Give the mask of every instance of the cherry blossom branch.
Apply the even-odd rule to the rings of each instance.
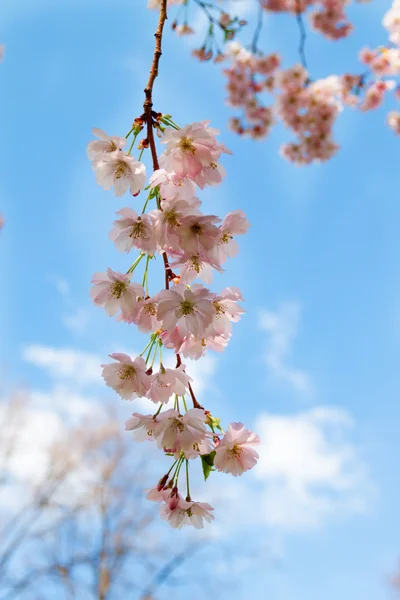
[[[147,129],[147,138],[152,156],[154,172],[159,169],[159,164],[153,130],[154,114],[152,110],[153,102],[152,94],[155,80],[158,74],[159,62],[162,55],[162,36],[165,23],[167,19],[167,0],[161,0],[160,13],[158,26],[155,35],[156,40],[154,54],[148,82],[145,90],[144,114],[146,119]],[[169,290],[169,285],[170,281],[173,277],[173,273],[169,265],[169,261],[167,253],[163,251],[162,255],[165,268],[165,289]],[[192,387],[189,382],[188,387],[194,408],[203,408],[197,400]],[[176,356],[177,362],[177,368],[182,364],[180,356],[177,352]],[[198,2],[206,11],[207,9],[203,2]],[[161,203],[160,204],[160,210],[162,210]]]
[[[263,19],[264,9],[262,5],[260,0],[258,11],[256,28],[255,29],[251,47],[253,53],[256,53],[258,49],[258,44],[261,32],[262,32],[263,24]]]
[[[167,0],[161,0],[159,19],[157,30],[154,35],[156,40],[152,64],[147,85],[144,91],[145,95],[145,99],[143,107],[147,126],[147,138],[151,151],[154,171],[159,170],[159,164],[153,130],[154,114],[152,110],[153,104],[153,98],[152,98],[154,82],[158,74],[159,62],[162,55],[162,38],[164,26],[167,19]],[[170,268],[167,254],[164,251],[162,255],[165,269],[165,288],[169,290],[169,282],[173,274]]]
[[[302,15],[301,0],[296,0],[296,19],[298,26],[300,34],[299,44],[298,49],[302,66],[307,70],[307,62],[305,52],[305,46],[307,38],[307,34]]]
[[[147,136],[151,151],[153,162],[153,166],[154,170],[158,170],[159,166],[153,130],[153,120],[154,116],[152,113],[153,102],[152,97],[154,83],[158,73],[159,62],[162,54],[162,36],[165,22],[167,19],[167,0],[161,0],[159,21],[157,29],[154,35],[156,40],[152,64],[147,85],[144,91],[145,95],[145,101],[143,107],[147,125]]]

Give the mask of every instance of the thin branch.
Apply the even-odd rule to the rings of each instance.
[[[257,22],[251,46],[252,53],[256,53],[258,49],[258,44],[260,36],[263,26],[263,18],[264,10],[260,0],[259,1],[259,5],[257,18]]]
[[[308,69],[305,51],[305,46],[307,38],[307,32],[304,23],[303,19],[302,14],[301,0],[296,0],[296,19],[298,26],[300,34],[299,44],[298,49],[302,66],[306,69]]]

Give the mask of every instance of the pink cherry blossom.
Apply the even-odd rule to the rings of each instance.
[[[105,273],[98,272],[93,275],[92,282],[93,286],[89,292],[95,304],[104,307],[109,316],[114,316],[121,310],[123,320],[129,320],[138,298],[145,294],[141,285],[131,281],[132,274],[124,274],[114,271],[113,272],[109,267]]]
[[[92,131],[95,136],[99,138],[99,140],[92,141],[88,143],[87,152],[89,159],[94,160],[101,160],[107,154],[120,150],[126,145],[127,139],[116,136],[109,136],[102,130],[97,128],[93,128]]]
[[[207,335],[207,336],[200,338],[199,339],[192,335],[185,337],[183,341],[178,348],[175,348],[175,351],[179,352],[186,358],[197,360],[202,357],[206,353],[208,349],[219,352],[223,352],[227,346],[231,337],[230,335],[224,336]]]
[[[245,216],[244,212],[240,210],[229,212],[225,218],[219,228],[219,233],[218,244],[215,249],[216,255],[217,253],[219,263],[223,263],[229,257],[234,257],[237,253],[239,248],[233,237],[237,235],[246,234],[250,224]]]
[[[195,285],[190,289],[185,288],[184,284],[178,284],[173,289],[162,291],[158,296],[158,304],[157,317],[161,322],[163,330],[173,330],[176,326],[183,336],[191,333],[196,336],[200,336],[211,323],[215,314],[215,310],[212,301],[212,297],[209,290],[199,285]]]
[[[131,156],[126,155],[119,151],[115,151],[107,154],[102,154],[100,159],[94,160],[93,167],[96,171],[97,183],[106,190],[108,190],[114,187],[115,196],[120,197],[124,195],[129,188],[132,195],[136,195],[144,188],[146,180],[146,169],[143,163],[137,161]]]
[[[143,292],[143,296],[139,298],[130,314],[130,318],[126,320],[131,323],[135,323],[141,333],[145,333],[154,332],[160,328],[161,324],[157,317],[157,298],[145,298],[145,294]]]
[[[238,322],[245,310],[236,303],[243,300],[243,298],[239,289],[234,287],[229,288],[225,288],[220,294],[214,298],[213,303],[215,310],[215,316],[208,330],[213,335],[225,338],[231,334],[232,330],[231,322]]]
[[[177,267],[181,267],[179,275],[181,284],[190,284],[194,279],[199,278],[208,284],[212,282],[213,276],[213,269],[223,273],[223,270],[215,260],[215,258],[211,255],[197,253],[189,256],[184,255],[178,259],[170,262],[170,266],[175,269]]]
[[[182,177],[173,172],[168,172],[164,169],[155,170],[149,180],[150,187],[154,188],[158,186],[163,200],[182,199],[189,203],[191,198],[198,200],[195,198],[196,192],[196,186],[194,182],[187,177]]]
[[[177,197],[162,201],[162,210],[154,210],[149,213],[153,222],[154,234],[162,251],[179,247],[179,236],[180,228],[186,217],[195,215],[199,213],[197,208],[200,203],[197,198],[192,198],[190,202]]]
[[[148,489],[146,495],[146,499],[150,501],[157,502],[161,502],[165,500],[165,491],[162,487],[161,491],[156,485],[155,487]]]
[[[217,470],[237,476],[250,469],[255,466],[259,457],[257,453],[252,446],[260,443],[259,436],[245,428],[242,423],[231,423],[228,429],[220,443],[216,448],[216,452],[214,460],[214,465]]]
[[[206,438],[207,432],[205,424],[206,416],[203,409],[193,408],[187,411],[182,417],[177,410],[170,409],[158,415],[157,438],[159,447],[164,448],[172,452],[178,458],[181,452],[187,450],[192,450],[195,444],[199,444]]]
[[[188,177],[194,181],[202,172],[205,168],[209,168],[215,165],[223,152],[229,152],[223,144],[219,144],[216,139],[219,131],[209,127],[209,121],[197,122],[176,131],[171,129],[165,131],[162,143],[166,144],[166,148],[160,159],[160,165],[168,172],[173,172],[180,177]]]
[[[394,0],[392,6],[389,10],[385,15],[382,22],[383,26],[388,30],[390,34],[389,38],[391,42],[400,46],[400,0]]]
[[[146,214],[138,215],[133,209],[126,207],[116,213],[122,216],[119,220],[114,221],[114,227],[110,233],[110,238],[114,243],[117,249],[123,252],[129,252],[133,246],[138,248],[150,255],[154,255],[157,245],[157,241],[153,224],[150,216]]]
[[[155,437],[157,425],[158,425],[157,418],[152,415],[143,415],[139,413],[133,413],[131,417],[126,421],[125,426],[125,431],[131,431],[135,440],[139,442],[148,441],[155,441],[157,437]]]
[[[146,396],[156,403],[167,403],[171,396],[176,393],[179,397],[185,395],[188,391],[188,383],[193,380],[185,373],[185,365],[181,364],[180,366],[174,369],[166,368],[162,365],[160,365],[160,370],[150,376],[150,387]]]
[[[400,135],[400,112],[396,111],[393,111],[388,114],[387,118],[387,122],[390,128],[398,135]]]
[[[130,400],[139,397],[145,396],[148,391],[150,383],[150,379],[146,372],[147,367],[143,357],[138,357],[133,360],[127,354],[121,353],[114,353],[109,356],[116,360],[116,363],[101,365],[103,369],[102,375],[107,385],[115,390],[123,399]]]
[[[199,214],[185,217],[182,221],[179,230],[179,235],[180,247],[186,254],[194,254],[201,253],[205,254],[209,251],[214,249],[219,235],[219,231],[216,225],[220,220],[216,215],[203,215]]]
[[[168,504],[164,504],[161,508],[161,514],[162,518],[168,521],[172,527],[180,529],[185,526],[192,526],[198,529],[202,529],[204,526],[204,521],[211,522],[214,518],[212,512],[214,509],[207,503],[194,502],[184,500],[180,498],[177,508],[171,509]]]

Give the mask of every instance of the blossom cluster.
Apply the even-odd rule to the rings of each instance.
[[[285,70],[279,68],[280,58],[277,54],[263,55],[254,53],[244,48],[237,42],[231,42],[227,47],[226,55],[231,61],[231,67],[223,69],[227,79],[228,105],[242,110],[242,115],[230,119],[230,126],[236,133],[258,139],[267,136],[272,125],[281,119],[298,139],[282,146],[281,152],[284,157],[297,164],[309,164],[316,161],[326,161],[336,153],[339,147],[333,137],[333,129],[337,118],[345,106],[356,108],[364,112],[378,108],[383,103],[386,93],[394,90],[395,99],[400,100],[400,88],[396,80],[400,75],[400,0],[395,0],[393,8],[386,15],[383,22],[389,31],[391,40],[395,40],[398,45],[371,50],[365,47],[360,54],[361,61],[369,67],[369,72],[359,75],[348,74],[331,76],[313,81],[305,67],[300,64]],[[394,110],[388,114],[387,123],[399,135],[400,121],[400,112]],[[273,104],[265,107],[262,98],[265,91],[273,95]]]
[[[286,144],[282,147],[282,155],[296,164],[308,164],[314,161],[324,161],[332,157],[339,148],[333,139],[332,131],[333,125],[341,109],[340,100],[342,89],[339,77],[334,76],[311,82],[307,71],[302,65],[295,65],[292,69],[279,70],[280,58],[276,54],[257,56],[240,46],[237,42],[232,42],[228,49],[232,62],[231,68],[224,71],[227,78],[228,103],[232,106],[243,108],[244,118],[234,117],[230,122],[231,128],[238,133],[255,138],[265,137],[278,117],[297,137],[297,141]],[[262,106],[259,95],[262,91],[267,91],[275,95],[275,105],[268,107]]]
[[[341,0],[262,0],[262,5],[268,12],[285,12],[297,15],[304,14],[311,5],[317,9],[311,14],[311,21],[314,28],[327,38],[333,40],[337,40],[346,37],[352,32],[353,28],[351,24],[347,19],[344,9],[345,3]]]
[[[106,384],[124,399],[147,398],[155,405],[153,414],[133,413],[125,428],[133,433],[136,440],[155,442],[159,449],[173,460],[171,468],[148,494],[147,498],[161,503],[161,515],[174,527],[189,525],[199,528],[212,519],[212,508],[208,504],[192,501],[189,488],[189,462],[197,458],[201,461],[205,479],[213,469],[237,476],[256,465],[258,456],[253,447],[260,439],[240,423],[232,423],[225,433],[216,417],[198,403],[192,385],[192,380],[181,357],[197,360],[209,350],[224,351],[232,335],[232,324],[240,320],[244,310],[240,304],[243,298],[239,288],[229,287],[215,293],[197,280],[210,285],[214,271],[222,272],[224,263],[238,252],[235,236],[245,234],[250,224],[241,210],[230,212],[222,221],[217,215],[201,213],[201,202],[196,195],[197,190],[220,183],[225,173],[220,161],[221,155],[230,151],[216,139],[219,133],[205,121],[180,128],[169,115],[158,115],[153,125],[160,133],[165,148],[159,160],[159,166],[149,178],[148,185],[145,164],[139,160],[148,144],[140,143],[141,155],[137,161],[131,154],[134,143],[143,126],[143,119],[137,119],[126,137],[110,136],[97,128],[92,131],[98,139],[89,142],[87,152],[98,182],[105,189],[113,189],[117,198],[129,191],[136,198],[144,188],[149,191],[142,210],[129,207],[119,209],[109,236],[119,252],[129,253],[137,251],[137,256],[129,269],[124,273],[109,268],[104,272],[95,273],[92,281],[91,296],[95,304],[103,308],[109,316],[136,326],[140,332],[150,334],[149,340],[140,356],[132,357],[124,353],[110,354],[114,362],[102,365],[102,375]],[[162,257],[165,273],[165,288],[149,294],[149,270],[158,255]],[[174,351],[176,367],[164,365],[163,351]],[[179,478],[183,465],[186,473],[186,493],[182,493]],[[141,282],[137,277],[139,265],[145,265]],[[131,135],[133,140],[127,153],[125,147]],[[156,205],[146,210],[152,201]]]
[[[400,0],[394,0],[393,5],[385,15],[383,19],[383,26],[387,29],[389,36],[389,42],[387,46],[382,47],[372,50],[368,48],[362,49],[360,53],[360,59],[369,69],[372,80],[366,88],[365,99],[361,106],[361,110],[368,110],[375,109],[383,103],[386,91],[394,90],[394,95],[398,102],[400,99],[400,87],[397,79],[391,79],[400,77]],[[400,135],[400,112],[396,110],[390,112],[387,117],[387,122],[390,128],[398,135]]]
[[[206,14],[212,8],[221,13],[218,21],[210,16],[210,25],[205,43],[192,53],[201,61],[213,59],[215,63],[230,60],[230,65],[222,69],[227,81],[227,103],[237,111],[236,116],[230,118],[230,127],[236,133],[255,139],[263,139],[268,135],[273,125],[281,120],[296,138],[281,148],[282,156],[294,163],[299,165],[328,160],[335,155],[339,147],[334,138],[334,127],[336,120],[345,107],[350,107],[366,112],[380,107],[390,91],[396,100],[400,100],[400,89],[398,79],[400,75],[400,0],[395,0],[383,19],[383,25],[389,33],[389,42],[384,46],[374,49],[365,48],[360,53],[360,60],[369,70],[358,74],[333,74],[320,79],[314,79],[307,69],[304,48],[306,33],[303,17],[310,9],[312,26],[330,40],[338,40],[348,36],[353,29],[345,13],[346,3],[341,0],[260,0],[261,5],[266,11],[275,13],[284,12],[292,14],[298,20],[300,29],[300,41],[299,50],[301,63],[285,70],[281,70],[281,59],[278,53],[263,54],[257,45],[263,21],[258,22],[251,47],[243,47],[239,41],[229,41],[239,32],[231,25],[236,22],[241,23],[240,18],[228,15],[215,2],[208,3]],[[217,44],[214,51],[213,32],[215,25],[230,30],[225,32],[224,43],[228,41],[222,52]],[[398,135],[400,126],[400,110],[392,110],[387,117],[388,126]],[[183,26],[174,24],[174,29],[181,35],[193,33],[186,16]],[[266,93],[272,95],[272,102],[265,102]],[[182,2],[171,0],[169,4]]]

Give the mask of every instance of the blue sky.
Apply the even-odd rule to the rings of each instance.
[[[238,138],[226,128],[230,110],[224,103],[223,80],[217,67],[192,60],[188,41],[176,38],[167,27],[161,67],[154,98],[156,110],[171,114],[181,124],[209,118],[234,156],[223,159],[228,175],[220,187],[206,190],[201,197],[207,209],[221,215],[241,207],[253,224],[248,235],[240,239],[241,255],[227,264],[227,273],[215,278],[215,290],[231,284],[243,288],[248,313],[236,329],[228,350],[192,367],[202,386],[202,401],[226,421],[242,420],[265,436],[260,469],[237,482],[222,478],[198,493],[216,497],[215,538],[232,550],[235,588],[222,586],[217,597],[243,599],[253,595],[277,600],[382,600],[391,596],[387,582],[400,554],[398,518],[399,442],[400,269],[398,141],[385,124],[385,109],[363,115],[347,109],[340,117],[335,131],[342,150],[327,164],[297,169],[280,158],[277,151],[288,133],[279,125],[263,143]],[[91,274],[110,266],[123,272],[130,259],[117,253],[107,238],[114,212],[130,201],[128,196],[121,202],[97,186],[85,153],[93,125],[116,135],[125,135],[133,119],[140,114],[152,49],[156,14],[145,9],[145,0],[57,0],[2,0],[0,38],[7,50],[0,72],[2,87],[0,115],[3,143],[0,148],[0,211],[7,221],[0,238],[0,273],[3,289],[0,299],[0,365],[5,382],[27,385],[50,403],[56,398],[60,405],[69,395],[102,403],[110,394],[99,384],[96,366],[111,351],[141,349],[144,341],[131,327],[115,323],[89,303]],[[310,32],[307,44],[308,63],[314,78],[340,71],[358,71],[357,52],[364,45],[376,46],[387,40],[380,22],[390,3],[378,0],[348,7],[357,31],[347,40],[333,44]],[[296,60],[298,33],[293,19],[272,15],[267,20],[261,43],[266,51],[280,51],[288,67]],[[222,561],[206,564],[207,576],[230,581],[231,569]],[[122,405],[121,424],[133,406]]]

